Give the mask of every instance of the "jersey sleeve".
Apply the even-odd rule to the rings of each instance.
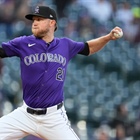
[[[7,42],[3,42],[2,44],[2,48],[3,48],[8,57],[17,56],[19,57],[21,52],[20,51],[20,42],[22,41],[22,37],[18,37],[14,39]]]
[[[85,43],[83,42],[77,42],[67,38],[64,38],[67,40],[69,49],[69,54],[70,58],[74,57],[75,55],[83,51],[85,46]]]

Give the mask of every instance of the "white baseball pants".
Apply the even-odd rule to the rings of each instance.
[[[0,119],[0,140],[17,140],[21,139],[26,136],[31,134],[32,135],[36,136],[45,140],[80,140],[72,129],[69,123],[64,106],[58,110],[54,108],[56,107],[50,107],[46,114],[44,115],[34,115],[27,113],[26,108],[27,110],[27,106],[24,102],[23,105],[20,107],[19,107],[9,114],[4,116],[1,118]]]

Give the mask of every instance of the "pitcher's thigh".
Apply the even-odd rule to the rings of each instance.
[[[47,129],[42,127],[41,129],[40,127],[40,135],[41,135],[43,139],[48,140],[80,140],[77,135],[73,130],[69,124],[58,124],[58,125],[51,127],[53,128]],[[61,126],[63,127],[60,127]]]
[[[52,137],[53,138],[49,140],[57,140],[55,139],[60,140],[80,140],[77,135],[73,130],[71,127],[72,126],[63,126],[63,128],[58,130],[57,129],[57,133],[56,131]]]
[[[49,114],[46,120],[46,124],[45,122],[44,125],[41,126],[39,130],[40,130],[40,133],[39,133],[42,137],[43,138],[49,140],[80,140],[76,134],[71,127],[70,123],[69,122],[64,108],[61,109],[55,113],[52,113],[50,116]]]
[[[11,119],[9,115],[5,115],[7,116],[2,116],[4,117],[0,118],[0,140],[18,140],[26,136],[27,134],[28,136],[28,134],[20,130],[19,130],[16,128],[15,127],[12,123],[13,123],[12,117]]]

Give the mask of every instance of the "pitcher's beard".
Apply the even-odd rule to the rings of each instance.
[[[42,38],[46,35],[48,31],[39,30],[41,31],[39,31],[35,29],[36,30],[32,29],[32,32],[34,36],[38,38]]]

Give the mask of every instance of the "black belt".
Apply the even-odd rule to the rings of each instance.
[[[27,108],[27,112],[31,114],[39,115],[43,115],[47,113],[47,108],[41,109],[35,109],[28,107]],[[59,109],[63,106],[63,102],[59,103],[57,106],[56,104],[57,108],[56,107],[57,111]]]

